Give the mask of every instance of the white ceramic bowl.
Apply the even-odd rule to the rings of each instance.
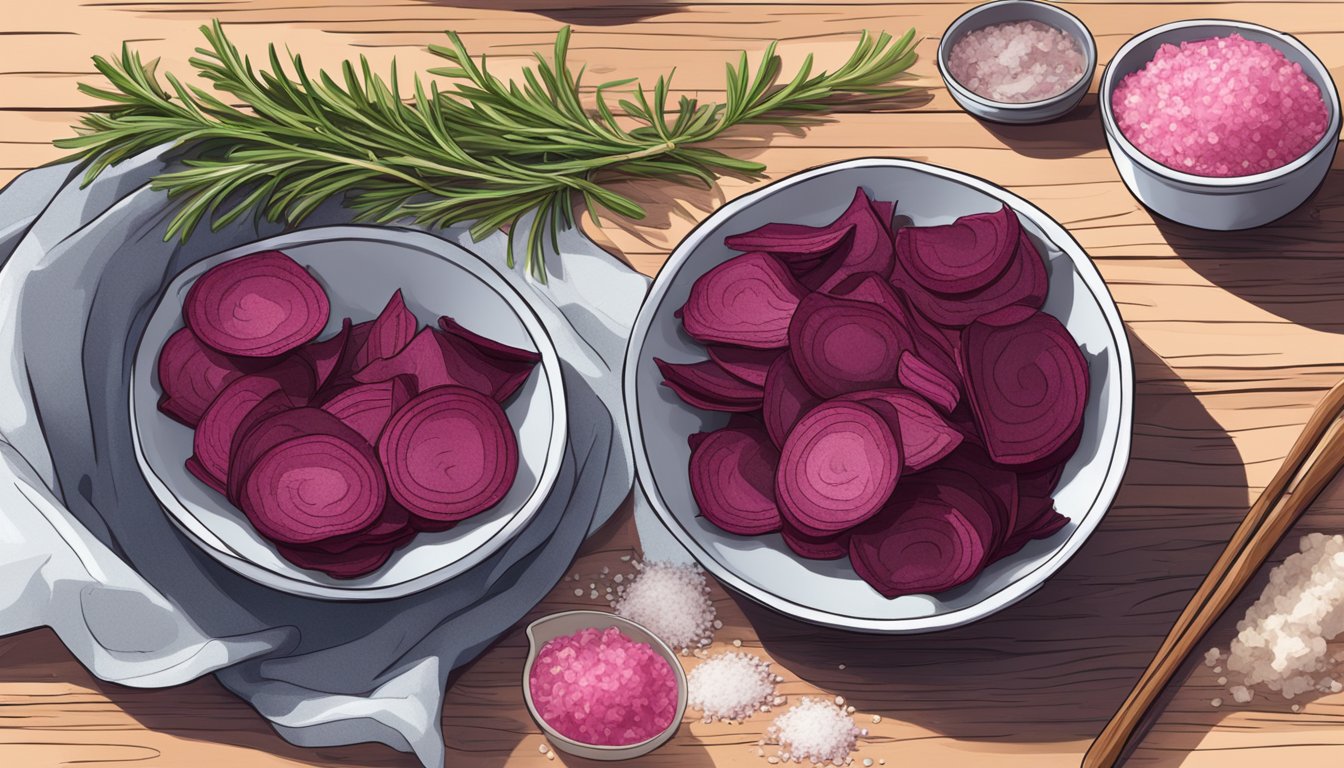
[[[1086,25],[1077,17],[1060,7],[1036,0],[996,0],[972,8],[954,20],[942,36],[937,49],[936,64],[950,95],[967,112],[990,121],[1011,124],[1043,123],[1059,118],[1071,111],[1080,103],[1088,91],[1097,62],[1097,50],[1095,40]],[[994,24],[1021,21],[1038,21],[1053,27],[1070,36],[1084,56],[1083,71],[1078,81],[1057,95],[1032,102],[1000,102],[978,95],[961,83],[951,74],[949,62],[952,48],[968,33]]]
[[[1265,225],[1293,211],[1313,194],[1329,171],[1337,147],[1341,124],[1341,100],[1328,68],[1297,38],[1268,28],[1244,22],[1208,19],[1174,22],[1140,33],[1120,48],[1105,69],[1099,88],[1101,118],[1110,154],[1126,186],[1137,199],[1155,213],[1179,223],[1210,230],[1239,230]],[[1145,67],[1162,45],[1201,40],[1237,33],[1248,40],[1270,44],[1299,66],[1319,87],[1327,109],[1327,128],[1321,139],[1303,156],[1279,168],[1245,177],[1201,177],[1171,169],[1146,156],[1121,133],[1111,103],[1113,93],[1125,76]]]
[[[366,227],[332,227],[299,231],[233,249],[198,262],[172,280],[151,317],[134,357],[130,403],[133,438],[141,470],[172,521],[206,553],[246,578],[281,591],[310,597],[344,600],[388,599],[414,593],[456,576],[488,557],[525,526],[546,498],[558,473],[568,430],[559,358],[538,319],[514,290],[490,266],[458,246],[424,233]],[[354,579],[337,579],[296,566],[279,555],[271,543],[257,533],[238,509],[186,471],[183,464],[192,452],[192,430],[158,412],[157,356],[167,338],[183,325],[180,307],[193,281],[211,267],[237,257],[269,248],[283,251],[311,271],[328,292],[332,313],[324,338],[337,330],[344,316],[359,321],[373,318],[398,288],[422,323],[432,323],[441,315],[451,315],[465,326],[505,343],[537,351],[543,359],[506,409],[521,451],[517,478],[508,495],[496,506],[443,532],[420,533],[376,572]]]
[[[875,633],[916,633],[948,628],[979,620],[1031,594],[1077,551],[1105,514],[1119,486],[1129,456],[1133,397],[1133,363],[1119,313],[1094,265],[1065,229],[1032,204],[982,179],[940,167],[907,160],[869,158],[820,167],[780,181],[724,205],[683,240],[661,270],[636,321],[625,365],[626,402],[638,476],[652,507],[675,536],[707,570],[735,590],[779,612],[816,624]],[[1070,520],[1063,530],[991,565],[971,582],[940,594],[885,598],[856,575],[847,559],[816,561],[793,556],[778,534],[750,537],[727,534],[700,517],[688,481],[689,433],[722,427],[727,417],[686,406],[662,382],[653,357],[679,362],[706,359],[703,349],[686,335],[672,313],[684,303],[693,282],[706,271],[736,254],[723,245],[723,237],[773,222],[826,224],[844,210],[859,185],[878,200],[898,200],[896,213],[920,225],[945,224],[962,215],[1011,206],[1046,260],[1051,285],[1044,310],[1060,319],[1081,346],[1089,365],[1090,382],[1082,443],[1067,465],[1055,497],[1058,510]]]

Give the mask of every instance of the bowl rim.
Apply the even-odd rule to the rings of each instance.
[[[568,413],[559,355],[538,315],[517,290],[501,275],[498,267],[460,245],[420,230],[362,225],[332,225],[279,233],[213,253],[187,266],[166,283],[148,318],[155,317],[178,277],[205,262],[230,260],[269,247],[283,249],[335,241],[361,241],[422,251],[466,271],[494,290],[516,315],[541,356],[552,408],[551,440],[532,491],[502,528],[483,543],[457,560],[396,583],[378,585],[328,584],[263,567],[224,543],[212,529],[187,510],[174,508],[182,504],[165,479],[159,476],[145,455],[136,408],[135,378],[144,334],[136,340],[130,372],[132,385],[127,389],[131,434],[138,467],[167,518],[200,549],[232,571],[261,586],[302,597],[334,601],[393,600],[430,589],[475,567],[498,551],[528,525],[550,496],[558,477],[568,439]],[[385,234],[391,229],[401,240],[389,241]],[[176,504],[165,503],[164,494],[173,498]]]
[[[688,678],[674,650],[651,630],[640,623],[614,613],[587,609],[577,609],[548,614],[530,622],[525,630],[528,647],[521,674],[524,702],[529,713],[548,738],[561,746],[562,751],[596,760],[622,760],[644,755],[671,739],[680,728],[688,705],[689,691]],[[530,690],[530,674],[540,649],[536,639],[536,630],[547,623],[570,617],[580,617],[588,620],[585,628],[596,628],[606,625],[625,625],[648,635],[648,643],[671,665],[678,688],[678,704],[671,723],[660,733],[643,741],[625,745],[609,745],[591,744],[574,740],[559,733],[538,712]]]
[[[1341,123],[1341,105],[1339,93],[1329,69],[1313,51],[1293,35],[1254,23],[1229,19],[1204,18],[1170,22],[1145,30],[1126,41],[1111,58],[1104,70],[1098,88],[1098,98],[1104,133],[1127,157],[1150,173],[1165,179],[1198,188],[1230,191],[1239,191],[1279,180],[1310,164],[1322,153],[1337,144]],[[1312,78],[1319,86],[1330,118],[1322,137],[1305,153],[1291,162],[1277,168],[1246,176],[1214,177],[1192,174],[1167,167],[1143,153],[1120,130],[1111,104],[1116,84],[1116,63],[1140,45],[1170,32],[1200,27],[1219,27],[1256,32],[1277,41],[1275,47],[1286,46],[1302,54],[1316,70]]]
[[[1110,509],[1125,473],[1131,451],[1134,395],[1134,365],[1126,331],[1116,304],[1094,263],[1062,225],[1030,202],[983,178],[934,164],[897,158],[866,157],[814,167],[773,182],[727,203],[705,219],[681,241],[657,275],[634,324],[625,360],[622,385],[638,483],[648,503],[664,526],[702,567],[735,591],[772,610],[817,625],[872,634],[914,634],[950,629],[983,619],[1031,595],[1076,554]],[[908,169],[964,185],[999,200],[1031,219],[1049,241],[1068,254],[1086,289],[1094,296],[1115,344],[1118,396],[1116,435],[1103,478],[1087,511],[1100,510],[1084,517],[1055,549],[1029,572],[972,605],[944,613],[912,618],[878,619],[835,613],[794,602],[753,584],[718,562],[667,508],[655,481],[647,452],[641,449],[646,438],[639,419],[638,372],[645,341],[673,276],[719,224],[765,197],[811,179],[856,168],[886,167]]]
[[[973,7],[956,17],[945,29],[936,50],[935,63],[946,86],[960,97],[986,108],[1016,112],[1024,112],[1054,106],[1080,96],[1079,91],[1086,92],[1090,86],[1098,61],[1098,50],[1094,36],[1089,27],[1076,15],[1061,7],[1037,0],[995,0]],[[950,56],[952,43],[949,33],[953,28],[966,22],[990,8],[1012,5],[1041,7],[1056,15],[1068,18],[1077,24],[1083,31],[1084,64],[1083,73],[1076,82],[1056,95],[1030,102],[1004,102],[990,99],[975,93],[962,83],[951,73],[947,60]],[[1060,29],[1067,35],[1069,30]]]

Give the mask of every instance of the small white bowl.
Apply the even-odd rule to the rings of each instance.
[[[483,261],[456,245],[425,233],[399,229],[349,226],[301,230],[233,249],[195,263],[172,281],[151,316],[136,350],[131,376],[130,399],[132,436],[141,470],[171,520],[204,552],[234,571],[258,583],[287,593],[332,600],[376,600],[400,597],[437,585],[473,567],[498,550],[527,524],[546,499],[558,475],[567,435],[567,416],[559,358],[538,318],[505,280]],[[250,525],[243,513],[183,468],[192,451],[193,431],[158,411],[157,356],[167,338],[182,326],[182,303],[193,281],[214,265],[254,252],[279,249],[310,270],[328,292],[332,315],[323,337],[335,332],[347,315],[356,321],[372,319],[397,288],[422,323],[433,323],[439,315],[451,315],[468,327],[505,343],[537,351],[543,359],[505,410],[517,438],[520,454],[518,474],[512,489],[498,505],[445,531],[420,533],[377,571],[354,579],[335,579],[290,563]]]
[[[995,122],[1014,124],[1044,123],[1061,117],[1076,107],[1087,93],[1097,62],[1097,50],[1094,38],[1084,23],[1074,15],[1057,6],[1035,0],[997,0],[973,8],[955,19],[942,36],[937,51],[937,66],[951,96],[966,111],[978,117]],[[968,33],[994,24],[1021,21],[1039,21],[1072,37],[1084,56],[1083,72],[1078,81],[1056,96],[1032,102],[1000,102],[978,95],[962,84],[951,73],[949,63],[952,48]]]
[[[1141,203],[1165,218],[1197,228],[1224,231],[1258,227],[1285,216],[1306,201],[1322,183],[1331,166],[1336,151],[1341,123],[1340,97],[1326,65],[1295,37],[1258,25],[1236,21],[1204,19],[1175,22],[1159,26],[1135,36],[1119,49],[1104,71],[1099,90],[1101,118],[1110,154],[1126,186]],[[1205,177],[1174,170],[1146,156],[1123,135],[1115,118],[1111,98],[1124,77],[1145,67],[1161,46],[1233,34],[1273,46],[1303,70],[1320,89],[1328,114],[1328,126],[1323,136],[1306,154],[1279,168],[1252,175],[1236,177]]]
[[[685,673],[676,655],[670,647],[650,631],[638,623],[610,613],[578,610],[554,614],[534,621],[525,629],[530,649],[522,671],[522,683],[525,702],[530,714],[552,744],[561,751],[584,758],[605,761],[623,760],[645,755],[669,740],[677,731],[684,716],[688,698],[688,685]],[[591,628],[604,629],[615,626],[629,639],[649,644],[672,667],[678,688],[677,706],[672,721],[664,731],[651,739],[633,744],[619,746],[586,744],[569,739],[553,729],[537,711],[530,691],[530,674],[540,649],[550,640]]]

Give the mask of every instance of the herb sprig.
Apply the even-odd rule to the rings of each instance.
[[[117,162],[162,144],[177,144],[182,168],[158,175],[151,184],[179,204],[165,237],[187,237],[204,219],[217,229],[254,210],[273,221],[297,224],[332,196],[342,195],[361,221],[387,223],[407,219],[433,227],[469,222],[476,240],[506,227],[511,267],[515,233],[526,214],[537,212],[526,242],[527,269],[544,281],[543,245],[562,227],[573,226],[573,203],[580,198],[596,223],[601,208],[636,220],[645,214],[638,202],[604,185],[615,177],[634,177],[710,185],[722,174],[759,178],[765,166],[703,146],[738,125],[753,124],[789,125],[815,121],[818,114],[847,102],[870,103],[908,91],[893,84],[915,61],[913,29],[899,38],[862,33],[849,60],[832,72],[815,71],[809,54],[791,79],[781,82],[782,63],[772,42],[753,72],[745,53],[726,67],[726,96],[720,104],[682,96],[671,106],[671,75],[659,77],[650,91],[633,79],[602,83],[587,104],[581,96],[582,68],[575,72],[568,63],[569,28],[559,30],[550,60],[539,54],[518,80],[503,81],[489,71],[485,57],[473,59],[456,33],[448,32],[449,46],[429,46],[447,64],[411,78],[410,93],[402,93],[395,61],[387,78],[373,72],[366,58],[344,63],[338,76],[309,71],[298,54],[283,59],[272,44],[265,69],[259,69],[230,42],[217,20],[201,29],[207,42],[189,62],[211,89],[164,74],[125,44],[119,57],[92,59],[111,88],[80,84],[80,91],[110,104],[83,117],[74,136],[55,143],[90,161],[86,183]]]

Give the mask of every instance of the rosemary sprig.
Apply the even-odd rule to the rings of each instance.
[[[80,84],[80,91],[110,104],[83,117],[73,136],[55,144],[89,160],[86,183],[117,162],[164,143],[177,145],[182,167],[159,175],[151,184],[179,204],[165,237],[186,237],[205,219],[216,229],[253,210],[273,221],[297,224],[327,199],[343,194],[361,221],[384,223],[407,219],[431,227],[470,222],[474,239],[507,227],[512,267],[513,237],[523,216],[537,212],[526,243],[527,269],[544,281],[544,238],[573,223],[573,202],[580,198],[595,222],[602,208],[635,219],[645,215],[638,203],[603,184],[616,177],[640,177],[709,185],[722,174],[759,177],[765,166],[703,146],[738,124],[798,124],[839,104],[886,99],[907,90],[891,84],[915,62],[913,29],[898,39],[862,34],[850,59],[833,72],[814,72],[810,54],[793,77],[781,83],[781,61],[772,42],[753,72],[744,53],[726,68],[726,98],[719,104],[682,96],[671,106],[671,74],[659,78],[650,91],[633,79],[602,83],[588,105],[581,97],[582,68],[576,73],[568,63],[569,28],[559,30],[550,60],[540,54],[518,81],[503,81],[489,71],[485,57],[473,59],[456,33],[448,32],[449,46],[429,46],[447,64],[411,78],[411,92],[402,93],[395,61],[387,78],[373,72],[366,58],[344,63],[338,76],[308,71],[299,55],[282,56],[271,45],[264,70],[239,53],[217,21],[201,28],[207,42],[189,62],[210,88],[156,72],[157,61],[146,62],[126,44],[118,57],[92,59],[111,88]],[[612,106],[608,95],[620,89],[627,93]]]

